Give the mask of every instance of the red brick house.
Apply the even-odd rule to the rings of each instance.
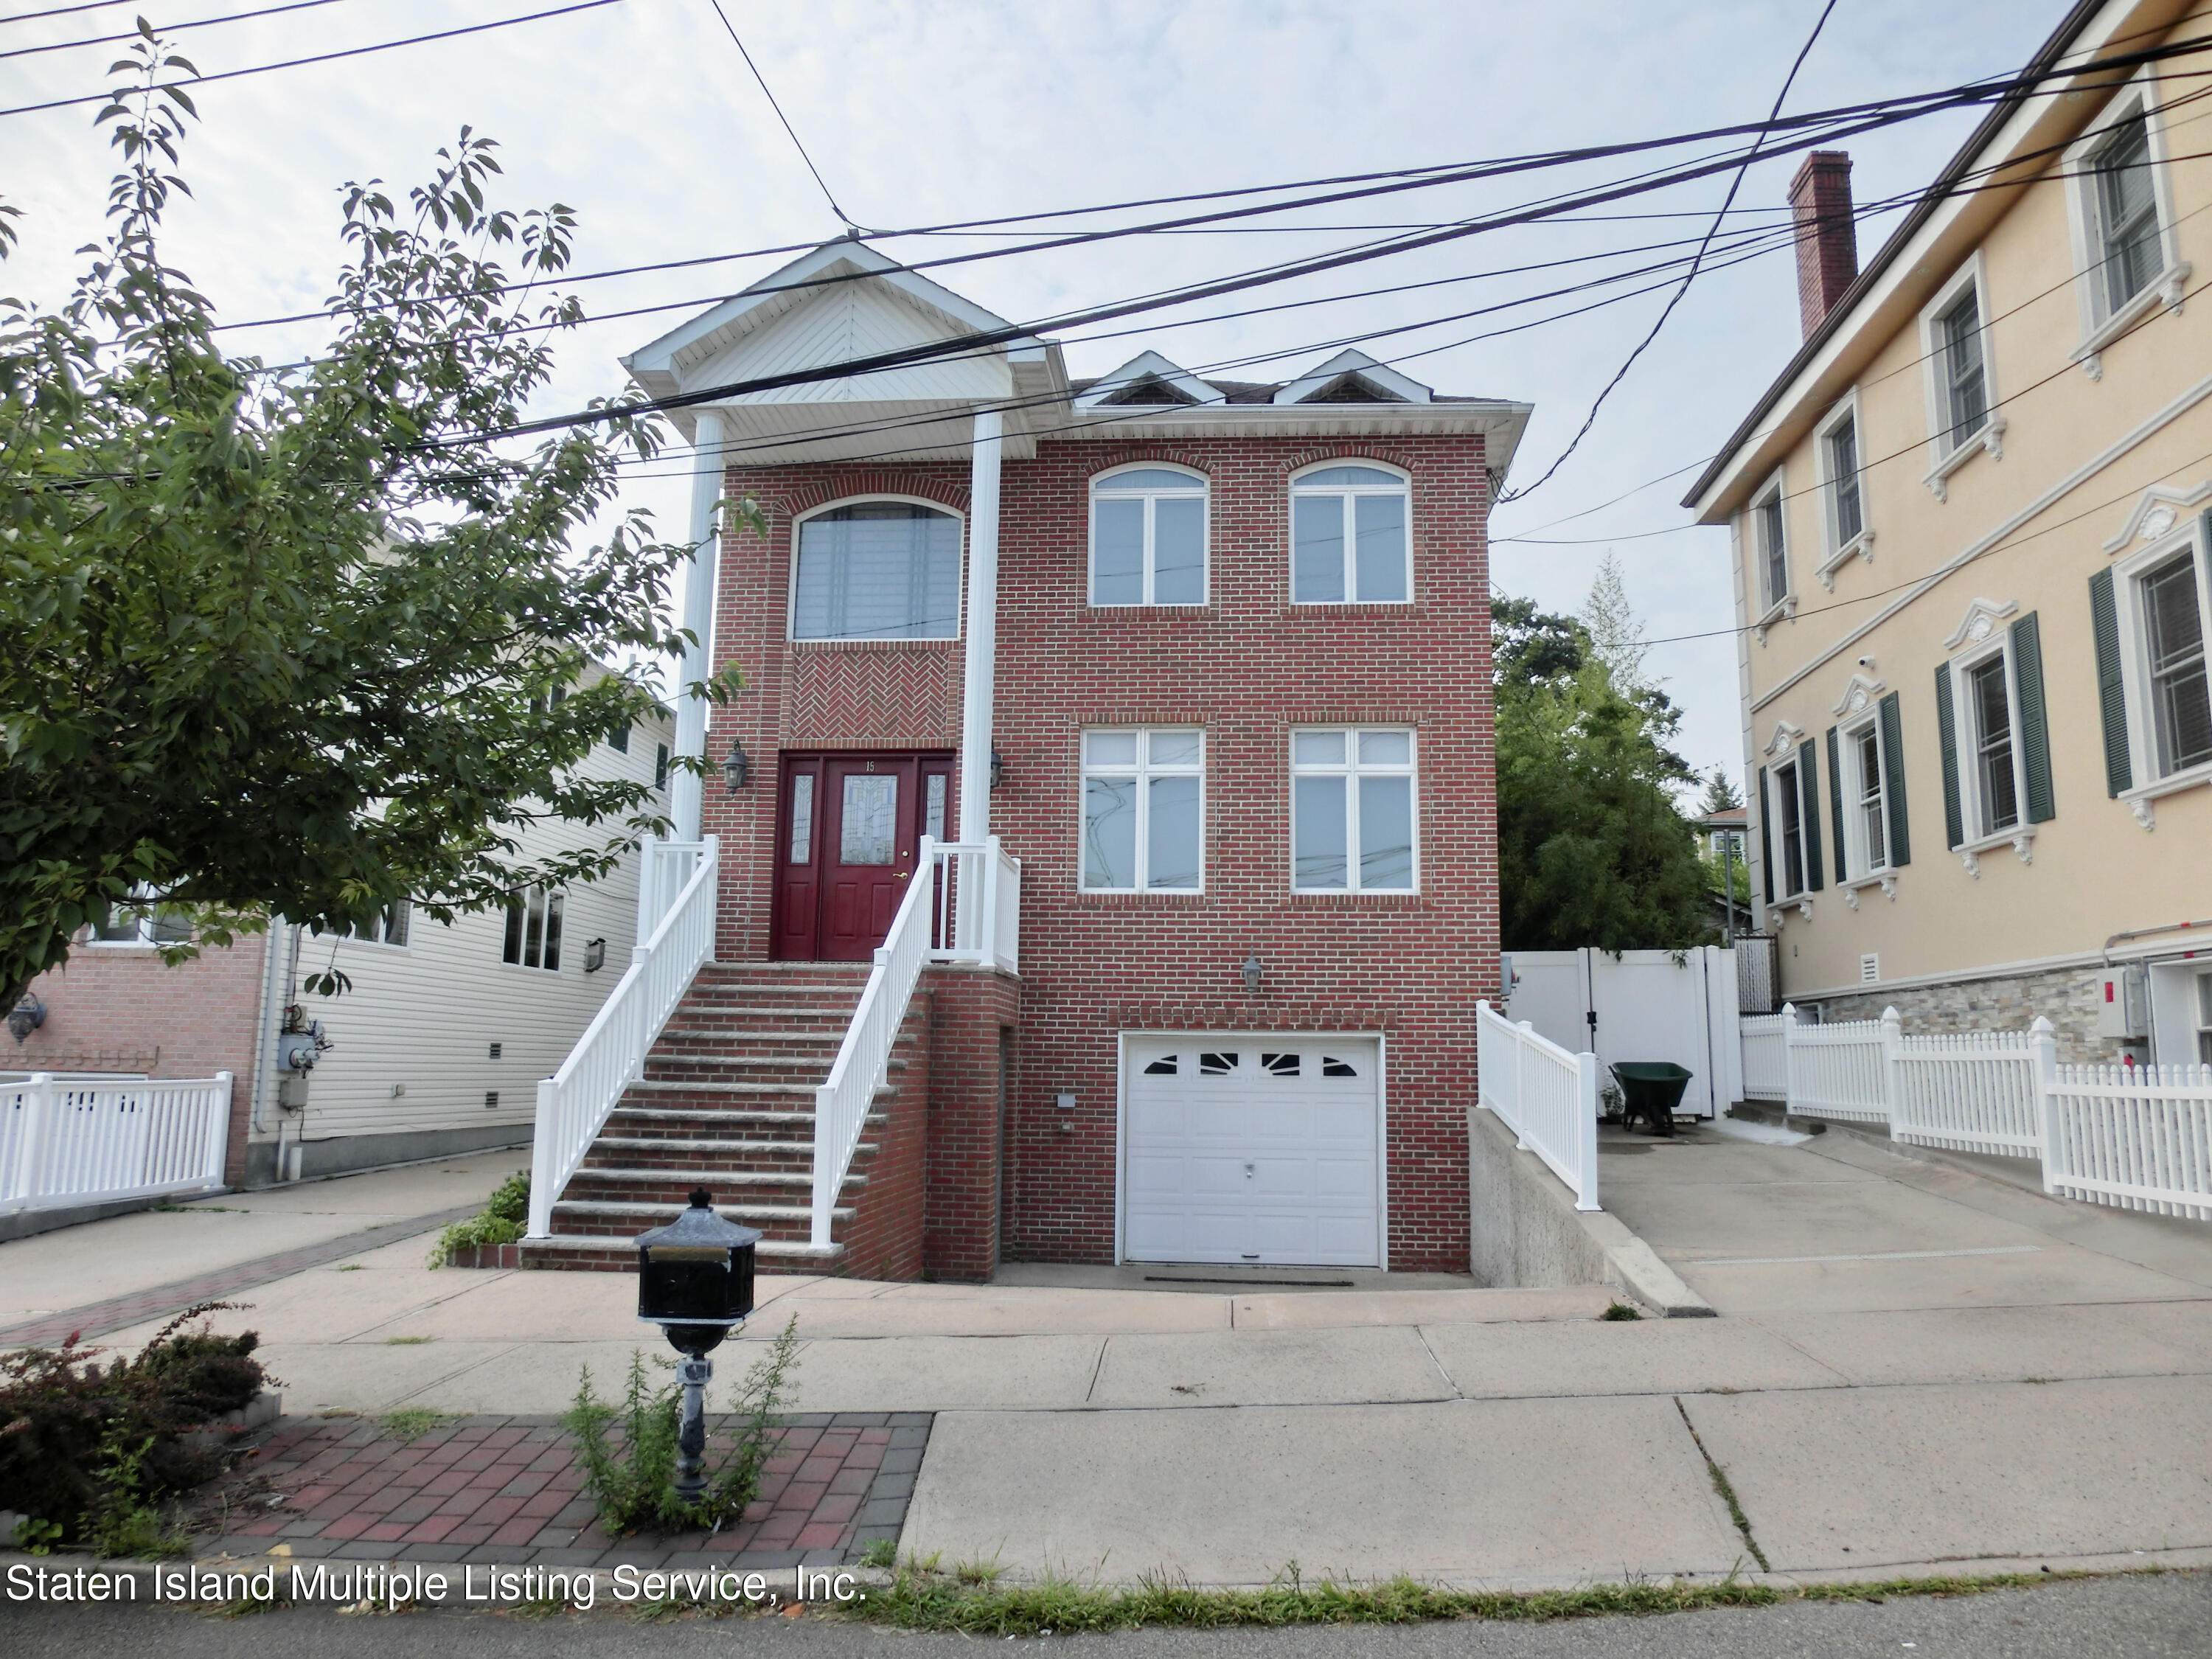
[[[1474,1003],[1497,994],[1498,961],[1486,516],[1530,410],[1522,403],[1443,396],[1352,350],[1282,386],[1204,380],[1149,351],[1099,381],[1069,381],[1054,343],[1013,337],[937,356],[927,349],[1009,325],[849,240],[827,245],[624,360],[649,394],[696,398],[673,413],[700,459],[694,533],[707,545],[688,618],[748,684],[711,722],[684,704],[677,743],[726,763],[727,784],[678,787],[678,834],[715,838],[712,954],[588,1152],[564,1163],[541,1109],[541,1207],[530,1258],[552,1265],[619,1265],[619,1244],[705,1179],[726,1212],[767,1230],[763,1257],[876,1276],[987,1278],[1000,1261],[1243,1262],[1465,1270],[1469,1258],[1465,1109],[1474,1097]],[[914,913],[936,949],[900,1006],[854,1151],[830,1147],[823,1079],[840,1047],[861,1054],[850,1012],[882,951],[914,882],[932,887]],[[997,884],[991,943],[960,951],[946,875],[924,863],[926,839],[972,848],[975,890]],[[767,530],[709,535],[717,495],[757,502]],[[801,379],[822,365],[921,352],[859,375]]]

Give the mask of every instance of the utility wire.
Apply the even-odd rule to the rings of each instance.
[[[155,33],[164,35],[176,31],[230,23],[337,3],[337,0],[293,0],[289,3],[222,16],[170,23],[156,27]],[[138,29],[112,34],[0,52],[0,59],[105,45],[145,38]]]
[[[1889,100],[1878,100],[1794,118],[1780,124],[1749,123],[1574,151],[1540,152],[1490,160],[1229,189],[872,233],[873,240],[960,234],[980,228],[1149,207],[1390,180],[1407,181],[1376,190],[1359,190],[1224,212],[1060,236],[1027,245],[906,263],[903,269],[916,271],[1133,235],[1166,233],[1239,218],[1444,185],[1766,131],[1771,124],[1802,129],[1891,109],[1923,114],[1981,101],[2008,91],[2029,91],[2039,77],[2023,75],[2001,83],[1977,82]],[[811,250],[820,245],[811,241],[563,275],[562,283],[592,281]],[[2073,68],[2067,74],[2083,74],[2193,52],[2212,43],[2210,35]],[[788,283],[753,285],[744,291],[757,296],[869,279],[879,273],[862,272],[849,276],[823,276]],[[328,309],[216,325],[217,330],[276,325],[340,314]],[[1591,222],[1593,218],[1557,215],[1555,223]],[[1829,131],[1816,142],[1833,142],[1838,134]],[[2187,71],[2173,78],[2195,78],[2203,71]],[[498,290],[537,285],[534,280]]]
[[[1787,95],[1838,2],[1828,0],[1791,65],[1759,137],[1754,138],[1730,183],[1719,213],[1716,215],[1697,255],[1648,332],[1632,349],[1595,397],[1580,428],[1546,471],[1527,486],[1501,494],[1501,506],[1524,498],[1553,477],[1593,427],[1604,404],[1659,335],[1699,274],[1706,248],[1721,228],[1752,164],[1761,157],[1761,145],[1780,116]]]
[[[863,228],[842,209],[781,106],[725,11],[720,0],[708,0],[744,62],[836,217],[851,230],[858,234]]]
[[[450,40],[623,3],[620,0],[577,0],[573,3],[517,16],[356,47],[331,51],[289,60],[203,75],[198,73],[179,82],[155,86],[151,90],[171,90],[177,87],[203,85],[266,73],[356,58],[403,47]],[[0,117],[19,115],[109,100],[118,95],[112,90],[0,110]]]

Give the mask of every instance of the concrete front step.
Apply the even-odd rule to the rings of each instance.
[[[574,1201],[629,1201],[687,1206],[691,1188],[705,1185],[719,1204],[726,1196],[742,1197],[747,1201],[759,1201],[764,1192],[788,1188],[805,1189],[811,1197],[811,1166],[753,1170],[719,1162],[687,1165],[670,1159],[649,1166],[580,1168],[572,1178],[568,1192]],[[848,1188],[866,1186],[866,1174],[848,1172],[844,1183]],[[579,1193],[580,1184],[591,1189]]]
[[[635,1164],[593,1165],[591,1158],[603,1156],[634,1160],[663,1158],[677,1160],[693,1154],[712,1154],[732,1158],[799,1159],[811,1164],[811,1134],[804,1139],[762,1139],[665,1136],[617,1136],[603,1133],[593,1143],[582,1168],[635,1167]],[[862,1141],[855,1149],[856,1159],[874,1152],[875,1143]]]
[[[520,1249],[522,1268],[617,1272],[635,1272],[636,1248],[629,1237],[556,1233],[549,1239],[525,1241]],[[803,1240],[763,1238],[756,1248],[757,1269],[764,1272],[793,1274],[822,1274],[834,1272],[847,1251],[841,1242],[819,1249]]]
[[[672,1222],[686,1207],[681,1199],[665,1202],[629,1200],[571,1200],[565,1198],[553,1207],[553,1228],[556,1235],[608,1237],[633,1241],[637,1233]],[[787,1239],[810,1233],[812,1218],[808,1206],[794,1204],[716,1203],[714,1209],[726,1219],[758,1229],[768,1237]],[[852,1208],[842,1206],[832,1208],[832,1226],[852,1220]]]

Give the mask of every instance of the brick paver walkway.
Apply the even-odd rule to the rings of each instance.
[[[550,1418],[480,1417],[450,1420],[408,1442],[383,1437],[377,1422],[362,1418],[283,1419],[197,1507],[225,1514],[224,1530],[197,1547],[200,1557],[262,1555],[281,1543],[295,1558],[581,1567],[629,1562],[652,1566],[724,1565],[748,1571],[836,1565],[857,1555],[876,1539],[896,1540],[933,1422],[930,1413],[843,1413],[789,1417],[764,1472],[761,1494],[736,1522],[711,1533],[611,1538],[599,1525],[571,1443]]]
[[[326,1263],[432,1231],[481,1212],[483,1205],[474,1204],[369,1228],[313,1244],[211,1270],[198,1275],[0,1328],[0,1346],[56,1345],[75,1333],[88,1339],[163,1316],[202,1302],[220,1299]]]

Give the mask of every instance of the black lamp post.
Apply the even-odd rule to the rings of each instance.
[[[714,1211],[710,1194],[702,1187],[690,1193],[690,1206],[673,1224],[639,1235],[639,1317],[661,1325],[670,1344],[685,1356],[678,1369],[684,1393],[680,1416],[675,1489],[679,1497],[694,1500],[705,1491],[703,1391],[713,1373],[708,1355],[753,1310],[756,1245],[763,1235],[757,1230],[729,1223]]]

